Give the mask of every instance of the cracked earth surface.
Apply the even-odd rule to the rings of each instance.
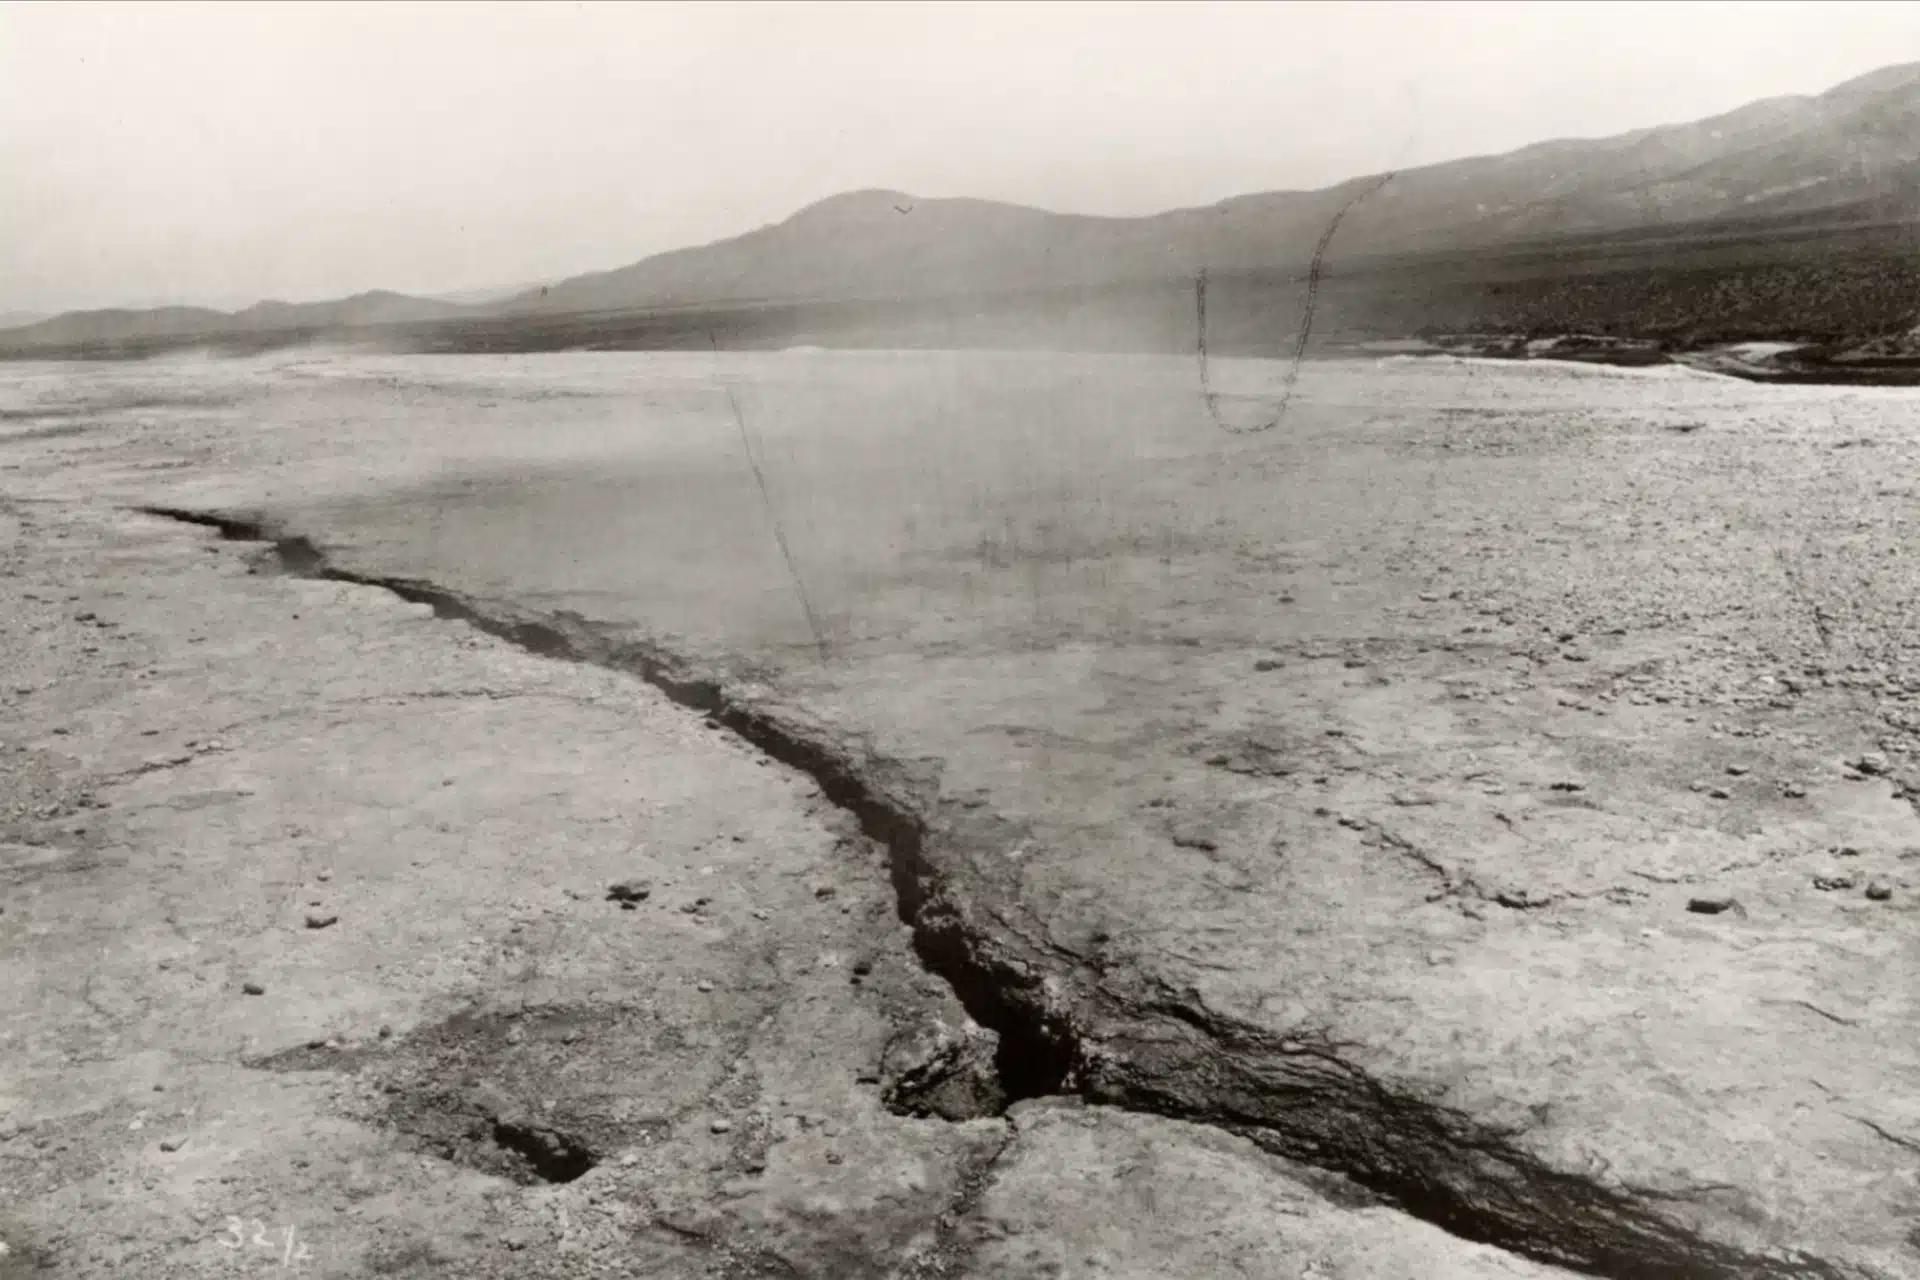
[[[1125,427],[1135,472],[1109,463],[1069,529],[1021,523],[1064,492],[1044,461],[964,573],[932,564],[976,529],[919,530],[892,578],[818,582],[835,658],[811,665],[796,638],[737,624],[792,605],[772,589],[704,600],[692,541],[647,543],[557,454],[613,391],[540,401],[560,425],[539,444],[462,443],[541,470],[530,485],[443,486],[446,450],[395,425],[526,413],[538,376],[484,404],[436,365],[370,389],[358,370],[303,391],[280,436],[246,429],[282,402],[246,388],[158,421],[106,406],[87,432],[6,443],[10,624],[8,894],[8,1241],[77,1272],[250,1265],[221,1239],[228,1217],[306,1232],[316,1267],[471,1274],[1278,1275],[1914,1275],[1915,1150],[1910,743],[1901,463],[1914,450],[1906,400],[1687,381],[1441,366],[1323,370],[1291,433],[1217,449]],[[1213,504],[1156,544],[1110,513],[1122,494],[1153,510],[1158,483]],[[215,513],[306,535],[291,557],[128,508]],[[508,539],[578,551],[611,524],[649,552],[549,573]],[[800,511],[801,560],[873,530]],[[1127,413],[1174,418],[1172,390],[1146,378]],[[822,402],[897,393],[864,366]],[[698,416],[671,381],[646,407]]]

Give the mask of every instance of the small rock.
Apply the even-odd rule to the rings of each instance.
[[[1258,659],[1254,664],[1255,671],[1264,673],[1280,669],[1283,664],[1277,659]]]
[[[1852,874],[1837,874],[1816,876],[1813,881],[1815,888],[1824,891],[1847,890],[1855,887],[1857,880]]]
[[[255,996],[263,995],[266,992],[264,986],[258,983],[249,981],[242,984],[242,989],[245,994]]]
[[[1785,798],[1794,799],[1805,798],[1807,794],[1806,787],[1797,783],[1788,782],[1782,785],[1781,792]]]
[[[338,915],[331,913],[309,912],[305,917],[305,924],[308,929],[315,930],[325,929],[337,923]]]
[[[1865,890],[1865,895],[1869,900],[1878,901],[1886,901],[1892,898],[1892,888],[1883,883],[1876,881],[1870,883]]]
[[[168,1153],[178,1152],[189,1140],[184,1136],[180,1136],[161,1140],[158,1145],[161,1152]]]
[[[321,882],[328,882],[331,878],[331,872],[328,870],[323,870],[316,873],[316,878]]]
[[[1725,788],[1716,786],[1707,789],[1706,794],[1711,798],[1718,800],[1725,800],[1730,798],[1730,792]]]
[[[1727,896],[1702,896],[1690,898],[1687,904],[1687,911],[1697,914],[1717,915],[1740,907],[1736,900]]]
[[[1726,767],[1726,773],[1731,776],[1736,777],[1740,777],[1745,775],[1750,771],[1745,765],[1731,764]]]
[[[391,1038],[393,1032],[391,1026],[383,1023],[379,1028],[377,1033],[378,1039],[385,1040]]]
[[[528,1241],[524,1234],[517,1232],[510,1232],[502,1235],[501,1240],[505,1247],[512,1251],[521,1251],[527,1247]]]
[[[609,884],[607,891],[607,900],[628,904],[644,901],[651,895],[652,889],[649,882],[642,880],[627,880]]]
[[[704,993],[710,993],[714,988],[714,984],[708,980],[702,979],[695,984],[697,991]]]
[[[1868,752],[1854,760],[1846,763],[1858,773],[1869,776],[1883,775],[1887,772],[1888,764],[1886,757],[1878,753]]]
[[[1572,780],[1561,780],[1550,783],[1550,789],[1555,791],[1571,793],[1586,791],[1586,783]]]
[[[710,1127],[711,1131],[716,1134],[725,1134],[731,1131],[732,1125],[730,1121],[723,1118],[712,1120]]]

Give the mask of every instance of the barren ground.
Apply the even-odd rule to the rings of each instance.
[[[746,357],[347,358],[9,369],[0,405],[5,1000],[0,1162],[12,1256],[74,1274],[243,1274],[286,1259],[323,1274],[1242,1275],[1527,1274],[1556,1265],[1608,1276],[1913,1276],[1920,1095],[1911,934],[1920,873],[1909,627],[1914,392],[1760,387],[1684,372],[1399,361],[1312,365],[1281,428],[1237,437],[1207,423],[1185,361],[867,353]],[[1247,363],[1217,373],[1252,421],[1280,371]],[[801,574],[811,627],[773,535],[776,523]],[[607,886],[637,879],[648,892],[627,910]]]

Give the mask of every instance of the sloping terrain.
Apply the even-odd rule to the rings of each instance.
[[[1455,161],[1407,171],[1352,208],[1340,225],[1339,256],[1343,261],[1410,251],[1441,253],[1589,236],[1793,216],[1802,230],[1910,220],[1920,212],[1920,65],[1879,71],[1814,98],[1775,98],[1711,119],[1600,140],[1547,142],[1500,157]],[[733,302],[881,299],[1190,277],[1200,269],[1278,270],[1304,267],[1329,220],[1378,178],[1365,176],[1323,191],[1264,193],[1138,219],[1077,217],[976,200],[931,200],[893,191],[854,192],[812,206],[780,224],[725,241],[559,282],[516,298],[509,308],[547,313],[650,308]]]
[[[1781,337],[1809,330],[1865,340],[1887,332],[1885,290],[1852,268],[1906,278],[1920,245],[1920,64],[1886,68],[1813,97],[1772,98],[1713,118],[1604,139],[1548,141],[1506,155],[1452,161],[1314,191],[1258,193],[1138,219],[1077,216],[975,199],[929,199],[885,189],[848,193],[818,203],[771,227],[553,283],[475,308],[385,294],[296,306],[268,304],[231,314],[184,310],[78,313],[0,334],[0,350],[124,356],[211,334],[270,343],[355,331],[403,349],[473,350],[662,344],[693,315],[697,332],[725,345],[784,340],[857,345],[972,345],[1171,351],[1156,300],[1188,288],[1200,269],[1255,282],[1258,309],[1284,312],[1284,323],[1259,326],[1261,354],[1281,351],[1300,322],[1298,290],[1323,234],[1344,209],[1329,255],[1330,275],[1361,281],[1346,291],[1344,329],[1359,337],[1394,337],[1430,330],[1627,331],[1685,341],[1730,328]],[[1726,286],[1698,287],[1699,270],[1737,277]],[[1104,310],[1095,324],[1059,318]]]

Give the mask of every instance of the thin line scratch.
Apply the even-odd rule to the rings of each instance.
[[[822,662],[828,659],[828,647],[782,525],[774,509],[766,481],[741,409],[730,384],[717,378],[720,384],[742,440],[743,448],[761,497],[763,510],[784,561]],[[710,346],[717,356],[719,352],[715,336],[709,332]]]
[[[1397,171],[1390,171],[1356,194],[1336,211],[1316,245],[1310,264],[1302,322],[1288,371],[1283,381],[1280,399],[1272,418],[1251,427],[1234,427],[1223,419],[1218,408],[1218,396],[1211,387],[1206,339],[1207,270],[1203,267],[1196,277],[1197,354],[1203,402],[1216,425],[1232,434],[1254,434],[1274,428],[1284,419],[1294,392],[1311,334],[1326,252],[1341,222],[1350,210],[1393,180]]]

